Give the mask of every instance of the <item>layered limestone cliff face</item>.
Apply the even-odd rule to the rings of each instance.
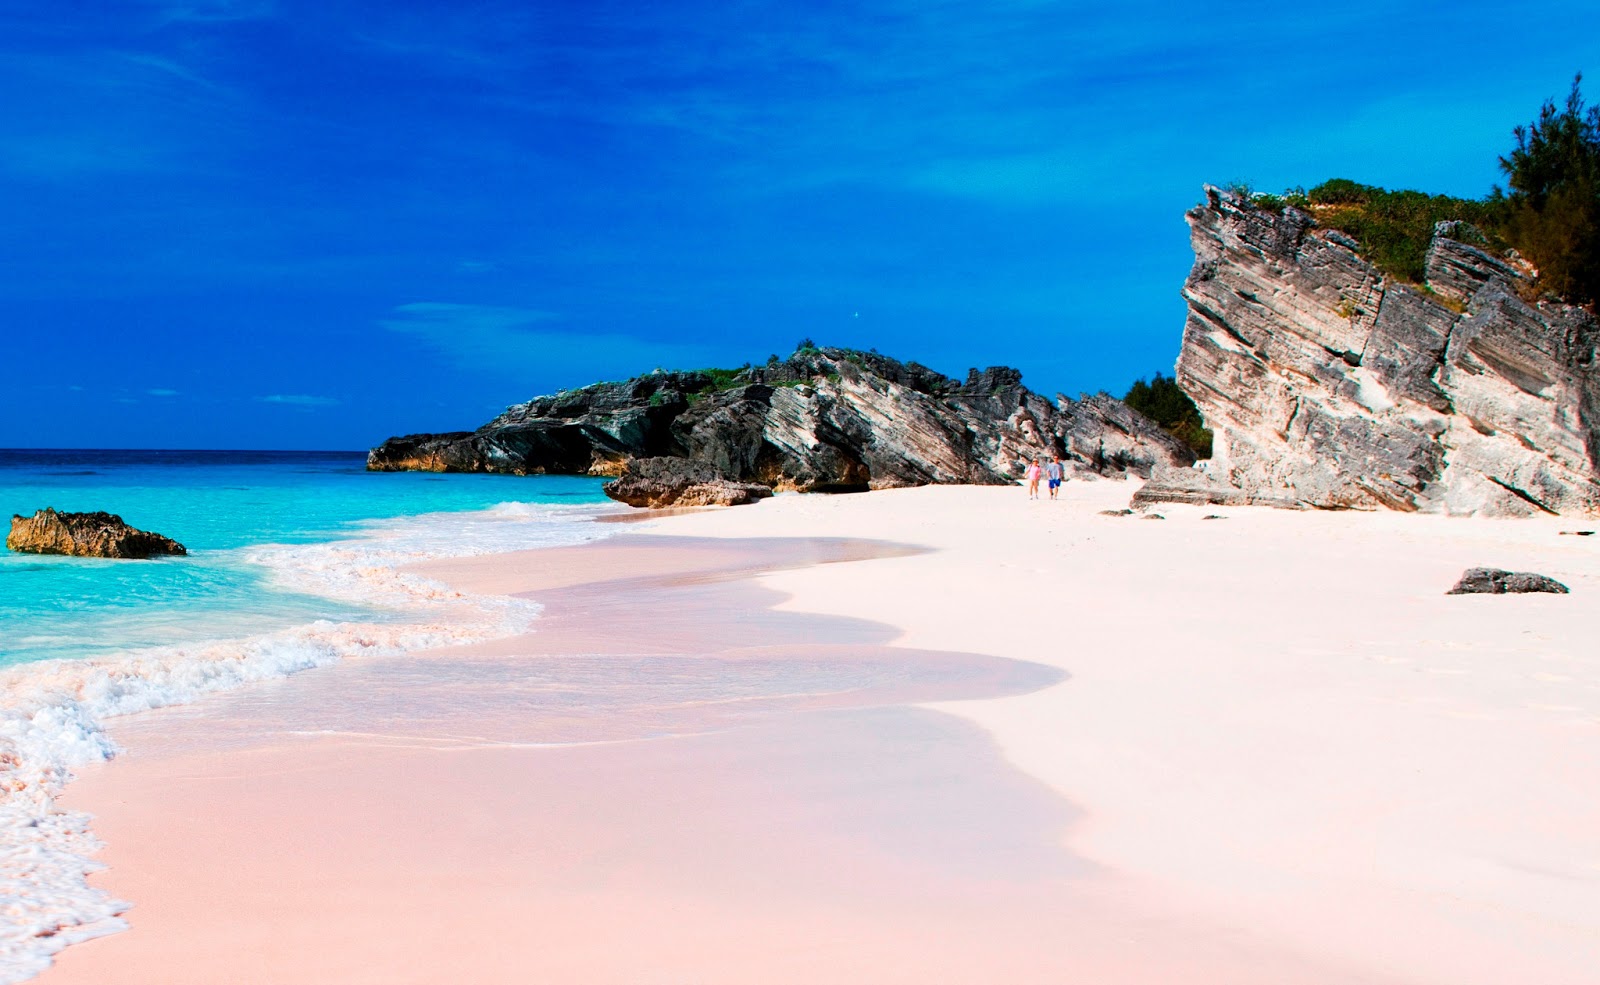
[[[730,481],[758,483],[778,490],[839,491],[946,483],[996,484],[1014,481],[1030,458],[1061,454],[1073,470],[1111,476],[1149,475],[1154,465],[1186,465],[1194,460],[1187,448],[1117,400],[1105,395],[1053,402],[1021,386],[1021,373],[1004,367],[971,372],[965,382],[873,353],[826,348],[800,352],[786,361],[751,368],[721,380],[705,373],[657,373],[540,398],[515,406],[475,431],[393,437],[369,453],[368,469],[621,475],[633,459],[679,457],[709,464]]]
[[[1355,242],[1292,207],[1270,212],[1209,187],[1206,202],[1187,214],[1197,259],[1183,291],[1189,310],[1176,377],[1215,434],[1213,458],[1199,469],[1160,469],[1138,497],[1143,502],[1180,501],[1508,515],[1596,512],[1600,505],[1600,367],[1596,361],[1600,330],[1587,310],[1548,301],[1528,302],[1519,292],[1533,271],[1516,260],[1502,260],[1464,241],[1472,232],[1440,222],[1427,255],[1425,287],[1391,282],[1357,255]]]

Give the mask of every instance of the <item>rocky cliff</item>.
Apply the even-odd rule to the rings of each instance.
[[[1139,501],[1264,503],[1283,506],[1404,510],[1469,514],[1594,513],[1600,506],[1600,366],[1596,366],[1600,331],[1587,309],[1527,298],[1532,270],[1513,255],[1505,259],[1472,244],[1472,230],[1440,222],[1427,254],[1425,285],[1395,283],[1358,256],[1358,244],[1291,206],[1275,211],[1209,187],[1206,202],[1188,213],[1196,259],[1183,291],[1189,310],[1176,377],[1215,434],[1213,458],[1199,469],[1158,468]]]
[[[721,477],[782,490],[839,491],[945,483],[995,484],[1013,481],[1031,457],[1061,453],[1075,472],[1149,475],[1155,465],[1186,465],[1194,459],[1186,447],[1108,395],[1050,401],[1022,386],[1020,372],[1002,367],[971,371],[964,382],[874,353],[825,348],[800,350],[787,360],[730,371],[655,373],[541,397],[513,407],[475,431],[391,437],[369,454],[368,469],[619,475],[634,458],[682,457],[714,466]]]

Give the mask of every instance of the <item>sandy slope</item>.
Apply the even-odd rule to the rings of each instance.
[[[87,773],[68,793],[109,843],[102,885],[135,903],[132,932],[68,949],[44,982],[845,981],[1223,983],[1595,983],[1600,961],[1600,539],[1558,536],[1583,522],[1455,520],[1389,515],[1171,509],[1162,521],[1097,514],[1127,501],[1127,484],[1071,483],[1064,502],[1028,502],[1019,489],[929,488],[844,497],[779,497],[760,506],[650,520],[610,544],[436,565],[431,572],[475,591],[525,591],[550,606],[535,636],[393,661],[355,661],[197,706],[129,719],[117,729],[129,755]],[[1445,597],[1462,568],[1479,563],[1544,572],[1572,586],[1567,597]],[[918,554],[844,543],[746,538],[871,537],[929,548]]]

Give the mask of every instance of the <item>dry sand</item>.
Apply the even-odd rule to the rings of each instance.
[[[1127,501],[1126,483],[1069,483],[1064,502],[1028,502],[1019,489],[929,488],[844,497],[781,497],[754,507],[662,518],[599,545],[434,565],[429,572],[473,591],[525,592],[549,605],[537,634],[481,647],[348,663],[117,724],[127,754],[73,783],[67,805],[94,812],[110,869],[96,881],[134,904],[129,932],[67,949],[41,982],[666,982],[1589,983],[1600,981],[1600,538],[1558,536],[1596,523],[1172,508],[1162,521],[1098,515]],[[1462,568],[1481,564],[1544,572],[1572,586],[1570,596],[1445,597]]]

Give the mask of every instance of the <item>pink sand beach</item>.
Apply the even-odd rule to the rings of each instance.
[[[1129,483],[1069,482],[1061,502],[1028,501],[1020,488],[935,487],[844,496],[782,496],[758,506],[653,518],[596,544],[428,564],[421,572],[466,592],[524,595],[546,606],[531,634],[468,646],[358,659],[111,722],[122,756],[78,772],[63,805],[92,813],[106,868],[92,882],[131,904],[129,930],[64,949],[41,983],[850,982],[1591,985],[1600,978],[1600,537],[1560,536],[1583,522],[1170,507],[1160,520],[1100,515],[1128,502]],[[1445,596],[1462,569],[1479,564],[1542,572],[1571,586],[1569,596]]]

